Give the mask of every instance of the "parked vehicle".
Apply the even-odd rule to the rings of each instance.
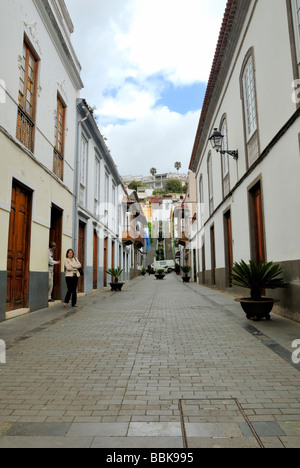
[[[154,270],[163,269],[164,269],[169,273],[173,271],[175,271],[175,264],[174,260],[159,260],[161,261],[156,261],[151,265]]]

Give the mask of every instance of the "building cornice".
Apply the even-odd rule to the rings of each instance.
[[[83,118],[87,117],[87,119],[84,123],[87,127],[92,136],[97,143],[99,147],[102,156],[117,185],[122,185],[122,180],[116,166],[114,161],[109,151],[102,135],[95,120],[92,112],[86,101],[83,99],[77,99],[77,109],[81,116]]]
[[[71,43],[64,36],[62,32],[63,27],[58,22],[53,11],[49,0],[33,0],[37,10],[39,13],[57,50],[74,86],[76,90],[81,90],[84,86],[80,76],[81,67]]]
[[[246,17],[252,2],[249,0],[228,0],[220,33],[206,92],[195,140],[189,168],[192,172],[196,172],[200,159],[201,153],[207,140],[211,121],[218,101],[223,89],[226,78],[245,22]]]

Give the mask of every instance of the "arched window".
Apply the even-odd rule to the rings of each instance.
[[[257,123],[256,100],[256,94],[254,76],[253,58],[251,54],[244,68],[243,79],[244,102],[245,108],[246,129],[247,133],[247,140],[249,140],[253,134],[257,129]]]
[[[245,136],[247,151],[247,164],[249,168],[256,160],[259,156],[260,151],[259,148],[258,122],[256,92],[255,73],[253,49],[250,50],[245,58],[241,74],[241,92],[243,103]]]
[[[200,175],[199,190],[199,204],[200,216],[199,216],[201,228],[203,226],[204,222],[204,195],[203,178],[203,174]]]
[[[213,191],[213,181],[212,162],[212,158],[211,151],[208,156],[207,164],[208,168],[208,180],[209,200],[209,211],[210,215],[212,214],[214,210]]]
[[[229,166],[229,156],[226,152],[226,154],[222,154],[222,172],[223,190],[223,194],[224,198],[227,196],[230,190]],[[220,132],[224,137],[222,143],[222,150],[227,151],[228,149],[228,137],[227,122],[226,117],[224,117],[221,124],[221,128]]]

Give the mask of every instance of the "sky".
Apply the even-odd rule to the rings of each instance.
[[[90,106],[95,108],[94,114],[101,132],[121,175],[149,175],[153,166],[159,173],[175,171],[174,165],[178,160],[182,165],[181,171],[187,174],[203,102],[227,0],[65,0],[75,29],[71,39],[82,68],[82,79],[85,87],[81,92],[81,97],[85,98]]]

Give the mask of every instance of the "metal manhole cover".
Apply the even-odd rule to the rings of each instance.
[[[183,399],[179,401],[179,408],[181,416],[182,430],[185,448],[264,448],[263,444],[237,399]]]

